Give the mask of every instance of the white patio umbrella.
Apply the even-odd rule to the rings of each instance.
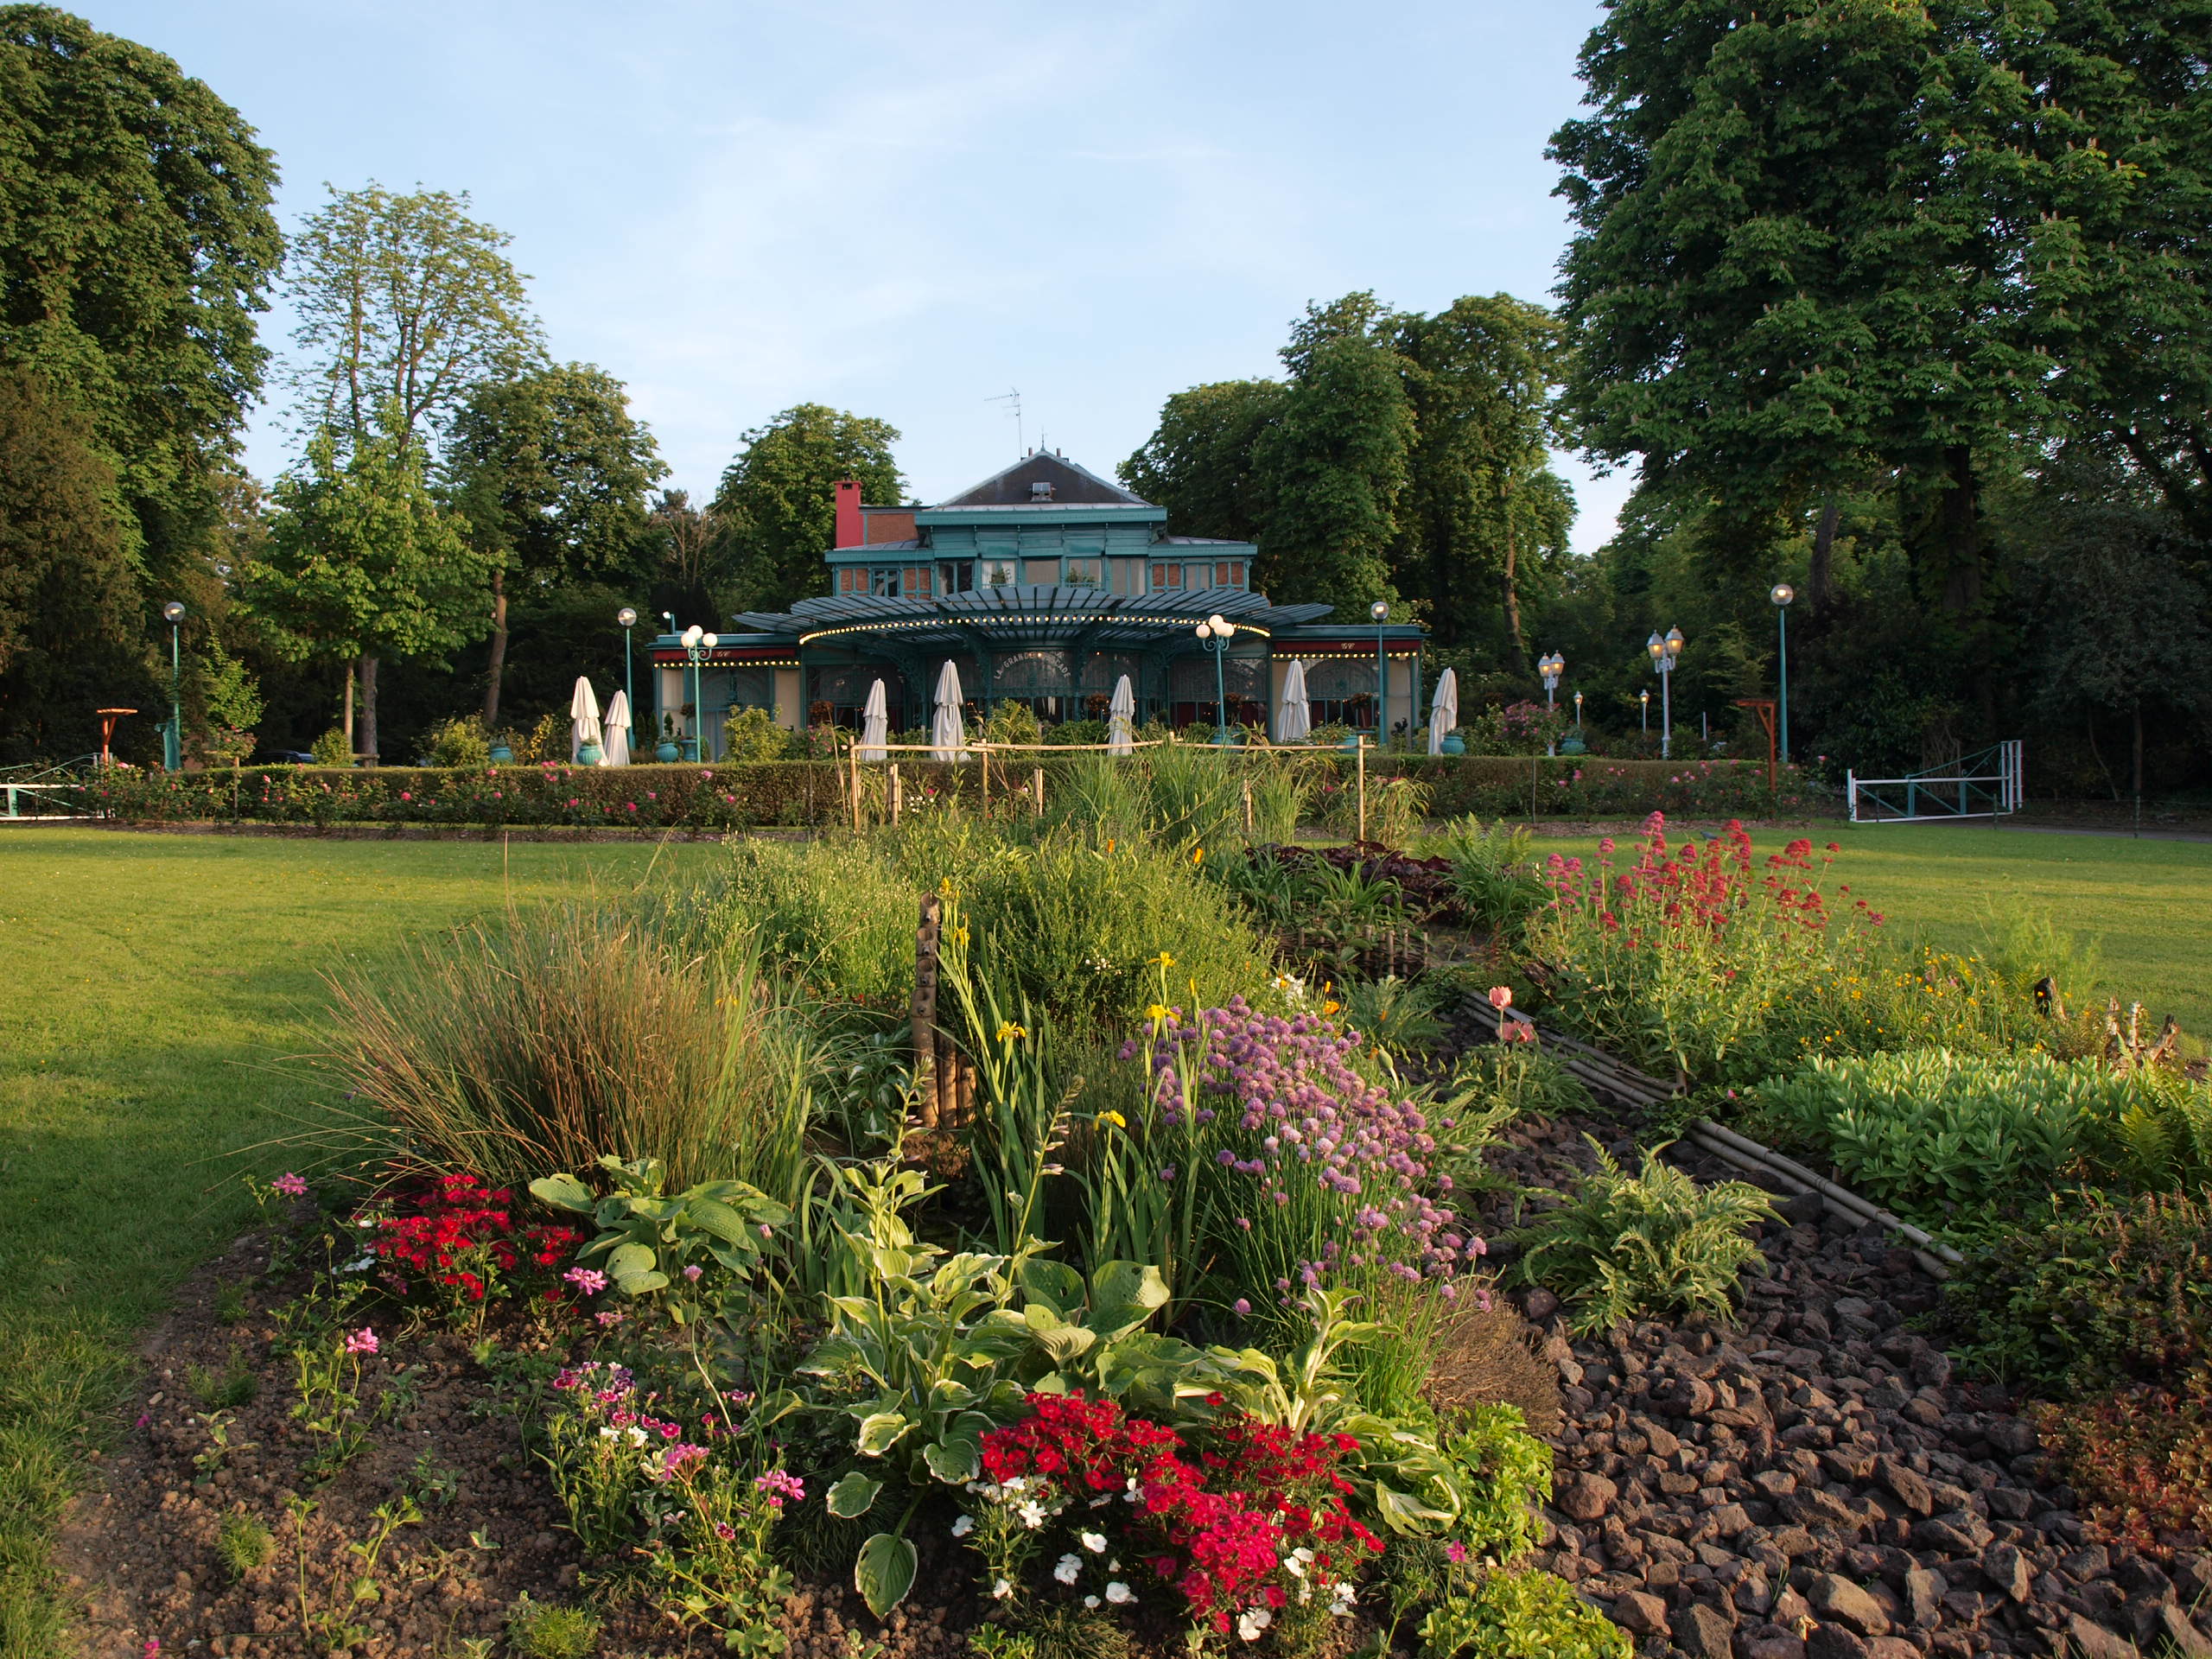
[[[582,749],[586,744],[599,745],[602,738],[598,702],[588,678],[580,676],[575,683],[571,699],[571,761],[577,762]]]
[[[858,759],[864,763],[887,760],[887,702],[885,683],[880,678],[874,682],[864,706]]]
[[[630,747],[632,717],[626,691],[618,690],[611,697],[603,721],[603,766],[626,766],[632,763]]]
[[[1110,699],[1108,726],[1108,747],[1110,753],[1117,755],[1133,753],[1135,705],[1131,681],[1126,674],[1119,677]]]
[[[1287,664],[1276,715],[1276,741],[1285,743],[1303,743],[1309,738],[1311,730],[1310,710],[1303,663],[1294,658]]]
[[[1442,739],[1457,727],[1459,717],[1455,670],[1446,667],[1440,675],[1435,687],[1429,724],[1427,750],[1430,754],[1442,753]]]
[[[943,665],[935,691],[935,710],[932,725],[932,758],[940,761],[956,761],[964,757],[964,724],[962,710],[962,689],[955,664],[948,659]]]

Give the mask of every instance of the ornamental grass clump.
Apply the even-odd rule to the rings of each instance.
[[[1518,1235],[1524,1251],[1513,1273],[1523,1283],[1549,1287],[1576,1308],[1571,1324],[1581,1335],[1603,1332],[1628,1319],[1689,1313],[1728,1315],[1740,1273],[1760,1252],[1748,1230],[1776,1215],[1768,1196],[1745,1183],[1729,1180],[1705,1187],[1659,1157],[1660,1147],[1644,1151],[1640,1173],[1631,1176],[1592,1138],[1599,1166],[1560,1206]]]
[[[1837,845],[1816,866],[1812,842],[1801,837],[1760,861],[1740,822],[1700,848],[1693,841],[1670,851],[1662,814],[1651,814],[1632,865],[1616,868],[1611,840],[1602,841],[1598,869],[1554,854],[1546,868],[1553,897],[1529,922],[1525,945],[1556,1018],[1639,1066],[1703,1084],[1741,1084],[1794,1068],[1805,1058],[1935,1044],[1972,1049],[1999,1046],[2016,1033],[2025,1014],[1985,963],[1891,944],[1878,931],[1885,918],[1861,898],[1834,909],[1820,885]]]

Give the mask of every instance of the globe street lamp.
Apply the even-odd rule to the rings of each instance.
[[[689,752],[683,758],[696,763],[702,760],[703,701],[702,669],[718,643],[718,636],[694,625],[680,637],[692,675],[691,734],[683,743]]]
[[[181,659],[179,637],[180,625],[186,613],[186,607],[181,602],[173,601],[163,605],[162,614],[172,627],[172,718],[167,728],[164,739],[164,767],[172,772],[181,769]]]
[[[1554,710],[1556,689],[1562,677],[1565,664],[1562,657],[1555,652],[1540,659],[1537,664],[1547,696],[1547,711],[1548,715]],[[1548,755],[1557,755],[1556,742],[1548,739]]]
[[[1641,718],[1640,724],[1643,735],[1648,739],[1648,720],[1649,695],[1647,688],[1639,693]]]
[[[1647,651],[1662,681],[1662,759],[1670,759],[1671,721],[1671,677],[1683,646],[1683,638],[1678,627],[1674,627],[1663,638],[1655,631],[1647,641]]]
[[[625,606],[617,612],[616,621],[625,631],[625,700],[633,728],[636,719],[632,665],[632,632],[639,615],[634,607]]]
[[[1384,628],[1389,613],[1387,601],[1378,600],[1370,604],[1370,615],[1377,626],[1377,751],[1386,747],[1389,734],[1388,708],[1389,689]]]
[[[1778,683],[1779,696],[1778,718],[1780,760],[1784,766],[1789,763],[1789,752],[1786,615],[1788,607],[1795,597],[1794,587],[1787,583],[1777,583],[1770,590],[1770,598],[1777,608],[1779,643]]]
[[[1195,633],[1202,647],[1212,655],[1216,664],[1217,733],[1214,741],[1217,746],[1227,746],[1230,741],[1227,733],[1224,659],[1230,640],[1236,630],[1235,625],[1216,614],[1197,625]]]

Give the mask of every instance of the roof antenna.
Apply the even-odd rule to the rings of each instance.
[[[1007,394],[987,398],[982,401],[1010,403],[1011,413],[1017,424],[1017,442],[1024,458],[1028,454],[1023,438],[1023,428],[1020,395],[1018,389],[1011,389]]]

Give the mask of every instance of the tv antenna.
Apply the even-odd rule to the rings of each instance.
[[[1017,389],[1010,389],[1008,393],[983,399],[988,402],[1002,402],[1010,404],[1010,412],[1017,425],[1017,444],[1025,456],[1027,452],[1023,435],[1023,425],[1020,394]]]

